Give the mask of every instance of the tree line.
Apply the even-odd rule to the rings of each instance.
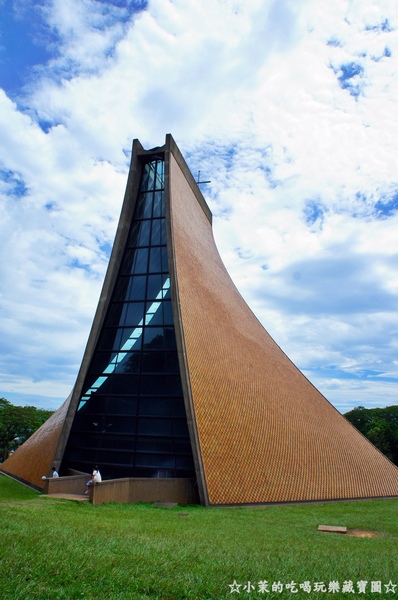
[[[391,406],[384,408],[374,408],[368,409],[361,406],[359,406],[344,414],[345,418],[351,422],[365,437],[398,467],[398,406]]]
[[[52,411],[37,408],[33,406],[14,406],[6,398],[0,398],[0,462],[8,457],[10,453],[15,450],[31,436],[53,413]]]

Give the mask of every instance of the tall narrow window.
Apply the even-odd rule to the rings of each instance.
[[[105,477],[194,477],[193,461],[181,384],[170,296],[170,278],[167,256],[164,199],[164,162],[157,159],[144,165],[132,223],[108,311],[89,367],[63,459],[62,469],[72,468],[89,472],[97,463]]]

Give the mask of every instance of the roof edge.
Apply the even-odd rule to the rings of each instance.
[[[171,134],[166,134],[166,141],[165,145],[166,151],[170,151],[173,155],[191,188],[198,202],[211,225],[212,223],[212,213],[195,180],[188,166],[175,141]]]

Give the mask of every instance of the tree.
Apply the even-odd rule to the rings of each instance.
[[[15,449],[25,441],[50,417],[54,412],[30,406],[14,406],[6,398],[0,398],[0,459],[5,460],[8,456],[10,451]]]
[[[367,409],[362,406],[358,406],[344,415],[349,421],[379,449],[384,454],[393,462],[398,466],[398,406],[392,406],[384,408],[379,408]]]

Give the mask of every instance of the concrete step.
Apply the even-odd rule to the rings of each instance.
[[[87,495],[81,494],[83,495],[74,494],[60,493],[56,493],[54,494],[45,494],[40,497],[47,498],[58,498],[72,500],[80,502],[88,502],[89,500],[89,496]]]

